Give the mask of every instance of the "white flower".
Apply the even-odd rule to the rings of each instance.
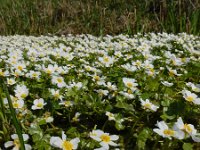
[[[66,87],[70,88],[74,88],[74,87],[78,89],[78,90],[82,88],[83,85],[82,82],[78,82],[78,83],[73,82],[68,86]]]
[[[50,90],[50,91],[52,95],[55,99],[60,99],[61,101],[63,97],[64,96],[60,95],[60,91],[59,90],[51,89]]]
[[[71,101],[62,101],[58,104],[60,105],[64,105],[66,107],[72,106],[73,104],[73,102]]]
[[[116,85],[115,85],[110,82],[106,82],[108,83],[104,85],[110,90],[116,91],[117,89]]]
[[[66,136],[62,130],[62,138],[53,136],[50,138],[50,144],[55,147],[59,148],[63,150],[74,150],[78,148],[78,144],[80,141],[80,139],[79,138],[75,138],[69,141],[66,140]]]
[[[171,63],[176,66],[180,66],[184,64],[183,63],[181,59],[182,58],[176,58],[176,57],[173,53],[170,57],[170,61],[166,62],[169,64]]]
[[[134,61],[136,62],[132,62],[132,65],[136,66],[139,70],[142,66],[142,62],[139,60]]]
[[[29,93],[29,92],[28,88],[24,85],[17,85],[15,88],[14,93],[15,91],[15,96],[19,99],[23,99],[27,97]]]
[[[20,99],[19,100],[15,100],[12,102],[13,106],[13,108],[18,109],[19,109],[23,108],[24,104],[24,100]]]
[[[20,72],[24,71],[25,73],[26,69],[26,66],[24,62],[20,62],[22,63],[14,64],[14,69],[15,69]]]
[[[45,113],[43,118],[45,119],[46,123],[50,123],[54,121],[54,119],[51,115],[50,117],[50,113],[48,112]]]
[[[79,117],[81,114],[78,112],[77,111],[75,115],[72,119],[73,122],[78,122],[80,120]]]
[[[7,78],[7,84],[10,85],[14,85],[16,82],[14,78]]]
[[[133,65],[131,65],[128,63],[120,66],[128,71],[133,72],[135,72],[137,69],[137,67]]]
[[[176,129],[177,128],[182,131],[183,131],[184,137],[187,136],[184,134],[187,134],[192,137],[192,139],[196,142],[200,142],[200,138],[195,135],[197,135],[197,131],[192,124],[184,124],[182,119],[180,116],[177,120],[177,122],[175,124],[174,128]]]
[[[3,77],[10,75],[9,74],[8,70],[4,71],[1,69],[0,70],[0,76],[4,76]]]
[[[43,98],[39,98],[41,99],[35,99],[33,102],[34,105],[32,107],[33,110],[42,109],[43,109],[43,107],[47,104],[45,103]]]
[[[9,141],[5,143],[4,144],[5,148],[13,147],[13,150],[20,150],[20,142],[17,134],[13,134],[12,136],[11,134],[11,139],[12,137],[13,141]],[[24,142],[25,140],[26,142],[29,138],[30,137],[26,134],[22,134]],[[32,149],[31,145],[27,144],[25,144],[25,150],[31,150]]]
[[[55,67],[53,65],[49,64],[47,68],[44,66],[41,68],[45,71],[44,72],[50,75],[54,73],[55,73]]]
[[[115,120],[115,115],[113,113],[106,111],[106,116],[108,116],[108,120]]]
[[[92,76],[92,80],[98,84],[99,85],[105,85],[105,77],[101,76],[101,77],[95,73],[94,75],[89,75]]]
[[[40,77],[41,73],[36,71],[32,71],[32,69],[30,72],[26,74],[26,76],[31,78],[32,79],[40,79]]]
[[[114,57],[109,57],[111,56],[104,55],[103,57],[99,57],[99,61],[107,67],[111,66],[114,62]]]
[[[56,84],[59,88],[62,88],[66,86],[66,83],[64,82],[64,78],[60,76],[53,76],[52,79],[52,84]]]
[[[129,99],[134,99],[135,97],[135,95],[133,95],[131,90],[128,90],[128,92],[120,91],[119,93]]]
[[[127,78],[123,78],[123,80],[122,78],[123,82],[127,88],[132,89],[130,90],[135,91],[137,88],[138,84],[137,84],[135,79]]]
[[[147,99],[145,101],[141,99],[140,98],[141,104],[142,105],[144,109],[148,109],[152,111],[156,112],[159,107],[153,104]]]
[[[141,65],[146,69],[149,70],[154,68],[153,64],[151,64],[152,62],[148,60],[144,60],[146,61]]]
[[[157,122],[156,126],[159,128],[155,128],[152,130],[161,136],[165,138],[172,139],[172,137],[177,137],[175,138],[182,139],[183,137],[183,136],[182,132],[177,131],[169,128],[165,122],[163,121],[159,121],[161,122]]]
[[[186,101],[199,105],[200,105],[200,98],[198,98],[196,94],[192,93],[191,92],[187,90],[183,90],[182,92],[183,96],[184,97]]]
[[[117,141],[119,138],[119,136],[115,135],[109,135],[109,133],[105,133],[101,130],[92,130],[94,131],[90,132],[90,137],[95,140],[99,142],[101,143],[99,144],[103,147],[100,149],[103,149],[108,150],[109,148],[109,146],[117,146],[119,145],[112,141]]]
[[[174,85],[174,84],[167,81],[161,81],[161,83],[165,86],[170,87]]]
[[[103,95],[106,96],[109,94],[109,91],[107,90],[98,89],[100,90],[96,90],[98,94],[99,94],[103,96]]]
[[[179,74],[178,75],[177,70],[174,70],[168,67],[167,68],[169,72],[168,72],[170,76],[175,76],[173,75],[180,76],[183,74]]]
[[[190,82],[189,82],[185,84],[188,85],[186,86],[193,88],[191,89],[195,92],[200,92],[200,84],[196,84],[196,85]]]

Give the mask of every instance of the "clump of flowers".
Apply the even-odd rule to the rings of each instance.
[[[13,105],[13,110],[21,126],[22,133],[28,133],[24,137],[25,145],[27,149],[54,149],[54,148],[66,150],[77,149],[97,150],[120,149],[147,149],[152,146],[155,149],[186,149],[189,147],[195,149],[200,149],[197,142],[200,142],[199,134],[200,126],[199,127],[200,82],[199,78],[200,72],[200,46],[199,36],[189,35],[184,33],[176,34],[158,33],[138,34],[131,37],[126,35],[109,36],[109,35],[98,37],[87,34],[77,35],[59,36],[0,36],[0,79],[1,77],[0,86],[0,149],[20,149],[21,145],[19,143],[18,136],[12,133],[18,131],[13,124],[13,117],[9,108]],[[8,91],[4,89],[3,82],[8,87]],[[99,129],[91,129],[95,126]]]

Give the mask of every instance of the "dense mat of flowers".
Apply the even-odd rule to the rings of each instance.
[[[3,80],[7,81],[7,84],[12,102],[23,130],[23,138],[26,144],[26,149],[45,149],[45,150],[57,148],[65,150],[78,149],[94,149],[98,150],[117,149],[144,149],[149,146],[154,149],[165,147],[175,149],[179,149],[200,148],[199,142],[200,122],[199,118],[200,112],[200,43],[199,37],[182,33],[177,35],[163,33],[159,34],[150,33],[145,35],[138,34],[133,37],[129,37],[124,35],[114,36],[96,37],[89,35],[85,35],[73,36],[71,35],[59,37],[53,36],[28,37],[24,36],[0,36],[0,75]],[[3,89],[1,86],[1,99],[4,105],[0,110],[0,114],[4,113],[7,115],[0,115],[0,148],[12,148],[19,149],[20,145],[15,129],[9,116],[10,112],[8,108],[8,103]]]

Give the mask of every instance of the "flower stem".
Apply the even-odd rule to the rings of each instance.
[[[14,126],[15,126],[17,134],[18,134],[18,137],[20,142],[20,146],[21,150],[25,150],[25,147],[23,138],[20,124],[18,120],[17,119],[15,111],[12,104],[12,100],[11,100],[9,92],[7,87],[5,83],[3,78],[2,77],[0,82],[2,85],[3,89],[5,92],[8,102],[9,106],[9,110],[10,110]]]

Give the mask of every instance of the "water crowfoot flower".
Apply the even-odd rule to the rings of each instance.
[[[115,115],[113,113],[106,111],[106,116],[108,116],[108,120],[115,120]]]
[[[66,86],[66,83],[64,82],[64,78],[60,76],[52,76],[52,84],[54,84],[58,86],[60,88],[62,88]]]
[[[188,85],[186,86],[193,88],[191,89],[195,92],[200,92],[200,84],[196,84],[196,85],[190,82],[189,82],[185,84]]]
[[[200,138],[198,137],[197,136],[197,131],[194,127],[194,125],[190,124],[184,124],[182,119],[180,116],[177,120],[177,121],[174,126],[174,129],[178,129],[182,131],[184,133],[182,133],[184,136],[185,137],[188,135],[192,137],[192,139],[196,142],[200,142]]]
[[[157,122],[156,126],[159,128],[155,128],[152,130],[164,138],[167,138],[171,140],[173,136],[174,137],[175,137],[179,139],[183,139],[184,136],[182,132],[171,129],[170,129],[164,121],[159,121],[161,122]]]
[[[15,91],[15,96],[19,99],[24,99],[28,96],[29,92],[28,88],[24,85],[17,85],[15,88],[14,93]]]
[[[7,84],[10,85],[14,85],[16,82],[14,78],[7,78]]]
[[[130,90],[134,91],[138,88],[135,88],[139,85],[137,84],[135,79],[127,78],[124,77],[122,80],[123,80],[123,82],[127,88],[132,89]]]
[[[114,57],[111,57],[106,55],[102,57],[99,57],[99,61],[104,65],[107,67],[110,67],[114,62]]]
[[[35,99],[33,103],[34,105],[32,107],[33,110],[39,109],[43,109],[44,105],[46,105],[46,103],[45,103],[43,98],[39,98],[41,99]]]
[[[145,101],[141,99],[140,98],[141,105],[142,105],[144,109],[146,109],[156,112],[159,107],[157,106],[152,103],[147,99]]]
[[[11,134],[11,139],[12,137],[13,141],[8,141],[5,143],[4,144],[5,148],[13,147],[13,150],[20,150],[20,142],[17,134],[13,134],[12,136]],[[24,142],[25,140],[26,142],[29,138],[30,137],[26,134],[22,134]],[[31,150],[32,149],[31,145],[27,144],[25,144],[25,150]]]
[[[108,150],[109,148],[109,146],[117,146],[119,145],[112,141],[117,141],[119,138],[119,136],[115,135],[109,135],[109,133],[106,133],[101,130],[92,130],[94,131],[90,132],[90,137],[95,140],[101,143],[99,143],[102,147],[100,149],[103,150]],[[96,148],[98,149],[94,149],[97,150],[99,149],[99,148]]]
[[[79,138],[75,138],[69,141],[65,139],[67,138],[65,134],[64,135],[64,131],[62,131],[62,138],[53,136],[50,138],[50,146],[51,144],[54,148],[55,147],[59,148],[63,150],[74,150],[78,148],[78,144],[80,141],[80,139]]]
[[[183,90],[182,93],[185,100],[192,103],[199,105],[200,105],[200,98],[198,98],[196,94],[192,93],[191,92],[187,90]]]

